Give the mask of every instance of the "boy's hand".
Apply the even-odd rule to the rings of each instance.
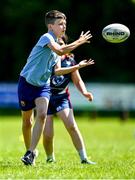
[[[83,67],[95,64],[94,60],[90,59],[88,60],[82,60],[79,64],[79,68],[83,68]]]
[[[93,97],[92,93],[88,92],[86,92],[83,94],[89,101],[93,101]]]
[[[92,38],[92,36],[90,32],[91,31],[87,31],[85,34],[82,30],[79,40],[81,43],[90,43],[90,40],[88,39]]]

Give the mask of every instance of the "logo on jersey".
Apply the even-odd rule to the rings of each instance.
[[[53,76],[52,79],[52,84],[56,86],[60,86],[62,83],[63,85],[63,83],[65,80],[63,75],[59,76]]]

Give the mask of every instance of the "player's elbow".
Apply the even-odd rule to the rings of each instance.
[[[60,56],[64,55],[64,54],[68,53],[68,52],[65,47],[64,45],[64,47],[60,47],[59,50],[58,48],[56,53]]]
[[[65,52],[63,48],[58,48],[60,49],[56,49],[55,52],[58,54],[56,55],[62,56]]]
[[[57,55],[62,56],[63,55],[63,51],[60,49],[59,49],[55,51]]]

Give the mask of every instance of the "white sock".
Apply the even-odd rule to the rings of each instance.
[[[81,160],[87,159],[87,155],[85,149],[82,149],[78,151],[79,155]]]
[[[47,159],[51,159],[55,160],[55,158],[54,153],[52,154],[47,156]]]

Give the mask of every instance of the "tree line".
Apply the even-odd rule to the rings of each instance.
[[[57,9],[65,13],[67,17],[67,34],[69,37],[69,42],[76,40],[79,36],[82,30],[85,31],[90,30],[93,37],[90,44],[86,44],[80,47],[74,51],[76,61],[78,62],[83,59],[93,58],[96,62],[94,66],[90,66],[80,71],[82,76],[85,81],[98,82],[110,82],[131,83],[135,83],[135,77],[134,79],[135,70],[134,72],[135,66],[134,59],[135,29],[134,25],[135,13],[135,4],[134,0],[109,0],[85,0],[76,2],[72,0],[41,0],[39,1],[35,0],[29,1],[31,0],[11,0],[6,0],[1,2],[1,14],[0,18],[1,22],[0,36],[1,54],[0,79],[0,82],[15,82],[18,80],[19,74],[22,68],[26,62],[28,56],[32,48],[35,44],[41,34],[45,33],[47,30],[44,23],[44,16],[46,12],[53,9]],[[106,42],[102,37],[101,33],[103,28],[107,25],[112,23],[120,23],[124,24],[128,26],[131,32],[129,39],[122,43],[118,44],[114,44]]]

